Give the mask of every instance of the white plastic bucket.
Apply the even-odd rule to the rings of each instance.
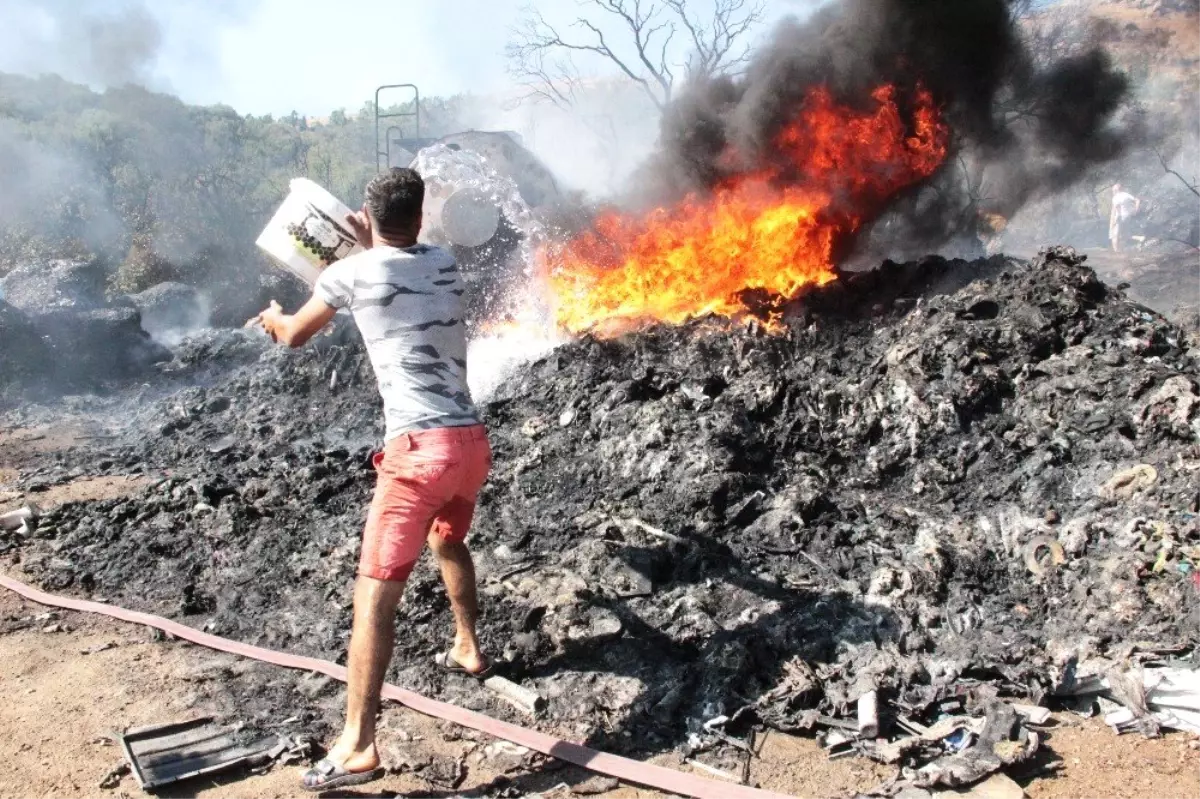
[[[482,190],[472,187],[466,187],[457,191],[447,199],[441,209],[440,218],[441,225],[447,237],[452,243],[465,247],[474,248],[479,247],[491,240],[497,234],[500,218],[500,212],[495,202]]]
[[[255,243],[270,255],[283,267],[310,285],[314,284],[324,268],[348,256],[363,251],[344,220],[351,210],[319,185],[305,178],[291,180],[289,194]]]

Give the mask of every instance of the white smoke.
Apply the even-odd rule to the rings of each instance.
[[[218,33],[226,25],[244,19],[258,4],[257,0],[109,0],[0,0],[0,71],[32,75],[52,74],[99,89],[133,84],[157,91],[171,91],[171,84],[162,69],[161,58],[165,50],[186,51],[190,70],[212,72],[217,66]],[[205,26],[201,36],[195,32],[198,24]]]
[[[510,130],[519,133],[524,145],[540,158],[565,187],[603,198],[615,195],[627,187],[630,176],[652,151],[659,132],[659,111],[637,86],[627,81],[613,78],[583,82],[572,91],[573,102],[568,106],[556,105],[514,92],[477,103],[465,121],[467,127],[486,130]]]

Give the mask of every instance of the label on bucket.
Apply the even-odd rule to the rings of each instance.
[[[322,269],[350,254],[358,244],[347,230],[311,203],[305,203],[306,215],[301,221],[289,223],[286,227],[287,232],[294,241],[297,251],[316,266]]]

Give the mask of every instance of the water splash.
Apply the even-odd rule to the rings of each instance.
[[[523,198],[515,181],[501,174],[489,164],[484,156],[466,149],[455,149],[443,144],[434,144],[418,152],[411,166],[426,180],[427,196],[425,208],[426,219],[431,223],[423,235],[435,235],[439,224],[442,204],[456,191],[471,189],[484,195],[501,211],[515,229],[522,234],[521,255],[526,273],[532,266],[531,252],[545,239],[545,229]]]
[[[468,382],[473,400],[479,404],[491,401],[502,382],[523,366],[548,354],[567,341],[553,332],[551,328],[538,325],[512,323],[488,331],[471,340],[468,347],[467,366]]]
[[[441,143],[420,150],[412,165],[424,178],[427,188],[425,211],[427,226],[421,237],[430,243],[441,244],[441,208],[455,192],[470,190],[488,198],[520,236],[514,252],[499,256],[495,248],[485,257],[508,262],[487,264],[481,290],[491,293],[499,300],[490,316],[474,325],[469,372],[475,390],[486,395],[518,365],[541,356],[560,343],[554,333],[550,312],[544,301],[545,292],[537,284],[535,253],[547,243],[549,234],[545,226],[522,196],[516,182],[498,171],[482,154],[466,149],[455,149]]]

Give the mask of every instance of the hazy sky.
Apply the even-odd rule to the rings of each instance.
[[[427,95],[497,91],[511,82],[505,70],[504,49],[510,30],[529,0],[255,0],[0,0],[0,70],[27,73],[53,72],[96,86],[132,82],[175,93],[192,103],[225,103],[244,113],[286,113],[323,114],[340,106],[356,111],[379,84],[413,82]],[[535,3],[552,21],[568,22],[578,10],[572,0],[539,0]],[[815,4],[809,0],[766,0],[772,21],[790,13],[806,13]],[[695,7],[702,8],[712,0],[695,0]]]

